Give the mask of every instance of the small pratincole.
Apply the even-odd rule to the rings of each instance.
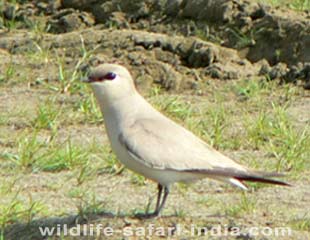
[[[144,217],[150,217],[157,216],[163,208],[169,193],[169,188],[172,183],[179,182],[188,182],[198,180],[206,177],[226,182],[239,187],[245,190],[247,189],[243,182],[244,181],[260,182],[281,185],[290,185],[287,183],[270,178],[282,175],[275,173],[264,173],[251,170],[237,163],[231,159],[217,151],[192,133],[165,116],[149,104],[136,90],[132,76],[125,67],[114,64],[102,64],[93,69],[84,81],[90,83],[95,95],[103,115],[106,129],[112,148],[118,159],[129,169],[146,177],[158,183],[158,193],[156,207],[154,213],[146,213]]]

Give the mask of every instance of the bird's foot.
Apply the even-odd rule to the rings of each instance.
[[[134,215],[136,218],[141,219],[148,219],[155,218],[159,216],[159,212],[156,212],[156,211],[152,213],[138,213]]]

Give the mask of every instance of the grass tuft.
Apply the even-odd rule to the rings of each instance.
[[[56,105],[55,100],[48,99],[48,100],[44,102],[39,104],[37,111],[37,114],[35,118],[32,122],[32,126],[36,129],[38,130],[43,129],[47,129],[51,130],[56,131],[58,126],[58,121],[57,123],[58,118],[62,113],[62,109]]]

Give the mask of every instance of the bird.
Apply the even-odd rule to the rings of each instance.
[[[184,127],[169,118],[152,106],[136,89],[134,80],[127,68],[121,65],[112,63],[103,63],[91,69],[83,81],[90,84],[98,104],[103,115],[106,131],[113,151],[121,163],[127,168],[156,182],[158,187],[157,201],[153,212],[143,214],[144,217],[157,217],[164,207],[172,184],[178,182],[188,183],[205,178],[209,178],[229,183],[247,191],[244,181],[257,182],[287,186],[291,184],[272,178],[282,176],[283,174],[272,172],[265,172],[252,170],[238,163],[216,150]]]

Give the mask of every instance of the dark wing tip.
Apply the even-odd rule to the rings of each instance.
[[[289,186],[291,187],[292,185],[286,182],[273,179],[257,176],[235,176],[234,178],[240,181],[243,181],[258,182],[272,184],[284,186]]]
[[[230,168],[215,168],[211,169],[188,169],[184,171],[189,172],[203,173],[207,175],[214,176],[220,176],[229,177],[242,181],[258,182],[272,184],[286,186],[292,186],[292,185],[283,181],[272,179],[272,177],[281,177],[285,176],[285,174],[276,172],[271,172],[253,171],[245,172]]]

